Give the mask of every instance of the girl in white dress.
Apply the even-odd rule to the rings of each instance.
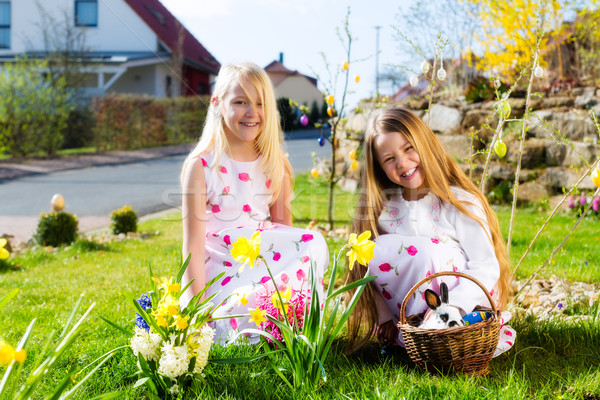
[[[225,275],[208,289],[206,297],[220,291],[214,302],[221,305],[213,317],[247,314],[255,307],[256,297],[275,289],[264,264],[251,268],[247,266],[242,270],[230,253],[233,244],[241,235],[249,239],[257,230],[261,230],[262,241],[260,254],[266,258],[278,286],[283,292],[290,286],[292,291],[308,290],[308,279],[311,262],[316,263],[317,275],[321,278],[329,260],[327,247],[323,238],[319,233],[293,227],[290,208],[291,186],[291,167],[282,150],[282,134],[274,93],[270,79],[262,69],[253,63],[241,63],[222,67],[217,79],[200,141],[184,162],[182,174],[183,256],[191,255],[190,263],[184,275],[182,285],[194,279],[181,301],[183,307],[213,278],[225,270]],[[216,330],[216,340],[223,342],[245,328],[257,326],[247,317],[217,319],[213,324]]]
[[[416,283],[429,275],[443,271],[463,272],[477,279],[487,288],[499,309],[505,306],[508,293],[510,274],[506,252],[496,216],[485,197],[460,169],[456,162],[447,155],[437,137],[421,119],[407,109],[397,107],[384,110],[369,121],[363,147],[364,164],[361,174],[362,190],[356,213],[353,231],[371,230],[376,237],[375,256],[368,266],[370,274],[379,276],[365,291],[350,322],[349,328],[351,337],[359,338],[357,344],[362,345],[374,334],[384,342],[401,342],[397,326],[401,305],[405,296]],[[450,302],[469,314],[476,305],[490,306],[483,291],[470,280],[452,276],[445,276],[431,281],[430,287],[438,293],[441,282],[448,284]],[[429,309],[423,297],[424,287],[407,300],[406,317]],[[499,349],[504,351],[513,345],[515,332],[506,326],[502,331]],[[350,273],[352,281],[358,279],[365,273],[357,264]]]

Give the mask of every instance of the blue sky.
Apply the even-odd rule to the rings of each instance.
[[[348,105],[353,106],[362,98],[375,94],[376,58],[376,26],[381,26],[379,37],[379,72],[383,72],[387,64],[406,64],[408,59],[399,54],[392,25],[397,26],[396,16],[401,4],[406,5],[409,1],[377,0],[364,1],[336,0],[305,0],[299,1],[281,0],[160,0],[212,54],[223,64],[239,61],[252,61],[263,67],[279,57],[280,52],[284,52],[284,65],[290,69],[319,78],[319,89],[326,89],[325,83],[335,81],[329,74],[320,52],[324,52],[333,75],[346,58],[343,46],[338,38],[336,28],[342,28],[347,11],[350,5],[349,27],[353,37],[351,60],[350,72],[352,77],[358,74],[362,77],[359,84],[352,82],[350,86],[355,93],[350,95]],[[388,95],[392,88],[380,84],[380,92]],[[338,93],[342,82],[340,75],[337,87]]]

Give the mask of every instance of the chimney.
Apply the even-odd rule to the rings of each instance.
[[[279,55],[279,61],[282,65],[283,64],[283,60],[284,62],[283,57],[284,57],[283,52],[280,52]]]

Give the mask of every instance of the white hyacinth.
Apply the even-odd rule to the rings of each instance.
[[[207,364],[210,348],[212,344],[215,330],[205,324],[198,330],[195,329],[190,332],[187,342],[190,349],[190,358],[196,357],[195,367],[193,372],[199,375]]]
[[[136,357],[141,354],[144,359],[156,361],[160,359],[160,349],[162,341],[160,335],[153,333],[149,333],[142,329],[135,327],[135,333],[130,342],[133,352]]]
[[[166,376],[174,380],[180,376],[187,372],[189,364],[189,355],[187,345],[179,346],[175,346],[170,342],[164,342],[164,343],[161,349],[162,353],[159,362],[158,373]]]

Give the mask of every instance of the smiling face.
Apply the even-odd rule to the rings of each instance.
[[[243,86],[239,82],[235,82],[226,93],[223,98],[217,100],[221,115],[223,116],[224,128],[225,132],[230,148],[248,147],[253,148],[255,140],[263,129],[264,121],[264,116],[262,100],[260,95],[254,86],[243,82]]]
[[[396,132],[380,133],[375,137],[373,142],[375,153],[375,158],[390,181],[404,188],[403,197],[407,200],[416,200],[424,197],[427,192],[425,185],[425,176],[422,167],[421,160],[419,155],[413,146],[402,133]]]

